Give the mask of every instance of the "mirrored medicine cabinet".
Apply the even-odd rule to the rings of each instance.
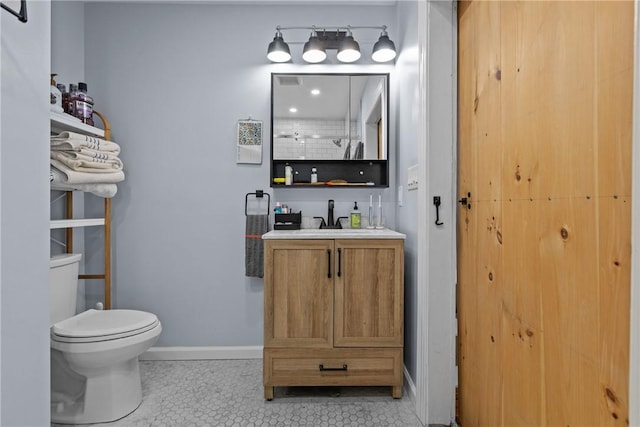
[[[388,74],[303,74],[273,73],[271,83],[271,187],[361,186],[388,187],[389,111],[389,99]],[[285,167],[288,163],[293,168],[293,182],[291,186],[284,185]],[[312,182],[311,175],[312,167],[317,171],[317,182]]]

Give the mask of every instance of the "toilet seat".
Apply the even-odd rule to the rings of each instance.
[[[140,334],[155,328],[159,323],[157,316],[151,313],[135,310],[98,310],[90,309],[73,317],[54,324],[51,329],[51,337],[53,341],[69,343],[86,343],[106,341],[124,338]]]

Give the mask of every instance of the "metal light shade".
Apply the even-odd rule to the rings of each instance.
[[[375,43],[373,48],[372,59],[376,62],[385,62],[390,61],[394,59],[396,55],[396,51],[394,43],[390,40],[385,30],[379,38],[379,40]]]
[[[316,36],[312,35],[309,39],[305,44],[303,50],[303,54],[302,56],[305,61],[311,63],[318,63],[324,61],[326,58],[326,53],[324,45],[322,41]]]
[[[290,60],[291,58],[289,47],[284,41],[281,33],[278,32],[271,43],[269,44],[267,56],[270,61],[278,63],[286,62]]]
[[[340,44],[340,47],[337,54],[337,58],[340,62],[349,63],[356,61],[360,58],[361,54],[360,52],[359,45],[353,38],[350,34],[344,38]]]

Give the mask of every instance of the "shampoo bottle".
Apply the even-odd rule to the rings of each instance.
[[[354,202],[354,207],[350,215],[350,227],[353,228],[360,228],[361,226],[361,214],[359,210],[358,209],[357,202]]]
[[[292,185],[293,181],[293,168],[287,163],[286,162],[285,169],[285,185]]]

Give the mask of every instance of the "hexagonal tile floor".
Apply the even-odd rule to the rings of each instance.
[[[274,401],[265,401],[263,397],[262,360],[200,360],[196,361],[149,361],[141,362],[143,401],[139,408],[131,414],[115,422],[99,424],[99,426],[138,427],[206,427],[233,426],[241,427],[264,426],[347,426],[368,427],[383,426],[420,427],[413,405],[407,395],[401,399],[391,399],[389,387],[302,387],[276,388]]]

